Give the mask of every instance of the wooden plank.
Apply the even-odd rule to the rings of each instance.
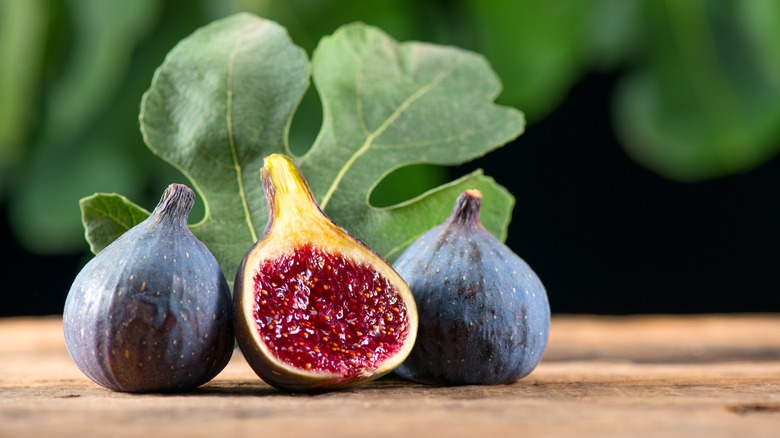
[[[174,395],[136,395],[113,392],[95,385],[81,374],[65,351],[59,318],[0,318],[0,437],[33,436],[167,436],[205,437],[238,435],[279,436],[408,436],[637,437],[780,437],[780,317],[776,315],[736,315],[607,317],[556,315],[553,321],[550,345],[541,364],[531,375],[511,385],[491,386],[430,387],[410,383],[391,376],[350,390],[314,395],[281,393],[260,382],[237,351],[227,368],[215,380],[191,393]]]

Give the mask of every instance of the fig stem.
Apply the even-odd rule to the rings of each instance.
[[[189,187],[183,184],[173,183],[168,186],[162,195],[160,200],[151,215],[156,217],[160,220],[180,221],[186,223],[193,207],[195,198],[194,193]]]
[[[311,214],[311,205],[318,206],[310,190],[308,184],[290,157],[282,154],[272,154],[264,158],[264,166],[261,170],[263,185],[268,205],[270,217],[279,217],[281,211],[286,211],[289,217],[303,217]],[[315,209],[319,212],[319,206]]]
[[[469,189],[460,194],[455,203],[448,222],[461,226],[478,227],[482,227],[480,219],[480,212],[482,201],[482,195],[480,191],[476,189]]]

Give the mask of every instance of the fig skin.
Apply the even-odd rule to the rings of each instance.
[[[232,301],[228,284],[214,256],[187,228],[187,219],[194,202],[194,193],[185,184],[171,184],[165,191],[159,203],[148,218],[126,232],[90,260],[77,275],[67,296],[63,313],[63,328],[67,350],[80,370],[97,384],[116,391],[137,393],[187,391],[208,382],[226,366],[233,352]]]
[[[532,372],[540,361],[547,345],[550,325],[550,309],[545,288],[530,266],[484,228],[479,219],[482,196],[478,190],[469,190],[459,195],[449,219],[419,237],[399,257],[393,265],[410,286],[416,299],[420,321],[417,341],[411,354],[394,372],[402,378],[429,385],[505,384],[514,382]]]
[[[260,378],[277,389],[293,392],[319,392],[342,389],[365,383],[387,374],[407,357],[413,346],[417,329],[417,315],[413,296],[403,279],[375,252],[325,215],[311,193],[306,181],[290,158],[281,154],[265,156],[262,179],[269,212],[269,219],[263,234],[247,252],[238,269],[234,289],[234,301],[236,340],[246,360]],[[283,269],[306,263],[321,277],[320,281],[331,285],[327,293],[318,299],[332,299],[334,306],[348,307],[363,284],[354,278],[365,274],[382,279],[389,285],[388,297],[397,298],[403,320],[395,350],[388,348],[389,354],[376,362],[361,362],[366,351],[346,348],[344,354],[357,354],[357,362],[334,360],[344,369],[309,368],[282,357],[280,352],[274,348],[268,334],[260,334],[269,324],[260,325],[260,312],[269,312],[270,305],[259,302],[257,286],[262,271],[279,282],[278,299],[305,301],[308,307],[301,305],[278,309],[294,324],[312,326],[312,336],[332,330],[328,325],[316,326],[307,315],[315,312],[315,285],[302,277],[311,276],[310,271],[302,269],[294,278],[284,278]],[[326,337],[315,341],[308,336],[301,348],[315,360],[313,349],[321,359],[329,354],[319,352],[327,347]],[[366,345],[374,342],[368,334],[358,331],[356,344]],[[315,260],[327,260],[317,271]],[[341,264],[333,267],[333,273],[340,269],[340,273],[331,275],[331,263]],[[369,352],[376,359],[380,350]],[[303,289],[310,290],[310,295],[302,294]],[[286,332],[275,336],[288,336]]]

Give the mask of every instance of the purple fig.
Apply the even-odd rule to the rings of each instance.
[[[77,275],[67,296],[63,314],[63,326],[67,350],[81,371],[95,382],[107,388],[124,392],[164,392],[189,390],[208,382],[226,366],[233,352],[232,304],[229,286],[214,256],[188,229],[187,220],[194,203],[194,193],[186,185],[172,184],[166,189],[159,203],[148,218],[123,234],[89,261]]]
[[[410,355],[395,371],[399,376],[417,382],[434,385],[497,384],[511,383],[529,374],[539,363],[546,348],[550,325],[550,311],[546,290],[533,270],[509,248],[488,232],[480,222],[481,192],[469,189],[459,196],[448,219],[419,237],[398,257],[393,266],[409,285],[415,297],[420,321],[416,343]]]

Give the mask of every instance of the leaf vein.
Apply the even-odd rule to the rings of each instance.
[[[430,146],[448,143],[455,141],[469,139],[487,132],[495,132],[496,128],[503,125],[503,123],[494,123],[496,124],[484,125],[478,129],[466,131],[459,134],[436,139],[422,140],[413,142],[391,143],[374,143],[373,147],[376,150],[393,150],[424,146]]]
[[[228,61],[227,78],[226,126],[229,146],[233,163],[233,167],[235,171],[238,188],[239,197],[241,201],[247,226],[254,242],[258,239],[256,234],[248,204],[247,197],[243,182],[243,173],[237,150],[234,133],[232,107],[233,105],[233,74],[236,54],[239,42],[237,41],[230,53]]]
[[[349,158],[339,171],[322,200],[319,206],[324,210],[339,185],[346,174],[360,157],[370,149],[374,140],[378,137],[408,108],[416,101],[424,96],[432,90],[455,71],[460,66],[461,61],[453,64],[450,68],[441,72],[430,81],[411,94],[389,115],[379,127],[368,135],[363,143]]]

